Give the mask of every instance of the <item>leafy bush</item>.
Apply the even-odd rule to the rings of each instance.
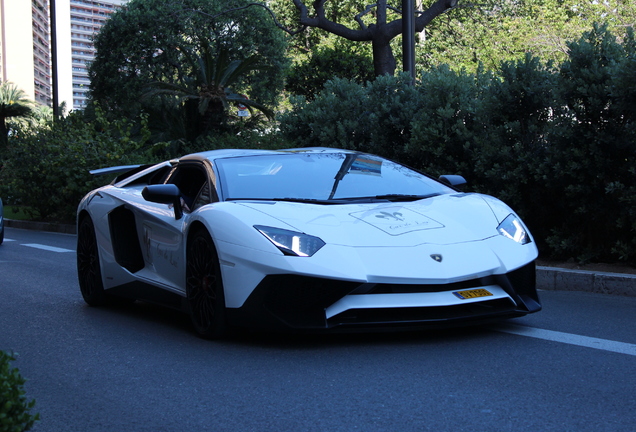
[[[221,148],[256,148],[269,149],[290,147],[280,136],[265,129],[259,119],[237,121],[231,132],[204,135],[191,142],[184,138],[151,144],[147,118],[143,115],[136,123],[126,120],[110,121],[99,109],[73,113],[46,128],[33,131],[23,130],[11,137],[9,150],[3,159],[4,165],[0,173],[0,194],[6,203],[22,209],[33,219],[48,221],[73,223],[78,203],[86,193],[109,182],[113,176],[92,176],[88,170],[121,165],[148,164],[179,157],[185,154]]]
[[[468,74],[452,72],[448,67],[441,67],[422,75],[420,85],[410,86],[410,77],[406,74],[397,77],[382,76],[365,84],[358,84],[350,80],[336,79],[329,81],[313,102],[300,97],[292,98],[292,110],[281,116],[281,133],[298,146],[316,146],[337,147],[369,152],[396,159],[415,167],[435,174],[448,173],[448,169],[471,178],[473,170],[473,142],[483,126],[478,116],[483,112],[480,91],[476,81],[491,79],[490,75],[484,74],[477,77]]]
[[[153,160],[164,160],[177,158],[187,154],[225,148],[258,149],[270,150],[290,147],[291,143],[282,138],[279,133],[274,133],[256,125],[251,128],[247,124],[245,127],[237,128],[239,132],[230,132],[210,134],[197,137],[193,142],[186,139],[177,139],[169,141],[154,143],[148,152],[152,157]]]
[[[350,79],[358,83],[364,83],[375,78],[373,59],[367,54],[358,52],[359,43],[340,43],[335,47],[318,47],[313,49],[309,58],[301,61],[291,67],[288,73],[285,87],[286,91],[294,95],[303,96],[310,100],[321,90],[326,82],[335,78]]]
[[[555,91],[557,77],[553,68],[548,65],[542,65],[537,58],[527,55],[524,59],[513,62],[504,62],[488,82],[480,96],[482,100],[478,125],[479,133],[473,144],[475,151],[473,157],[474,168],[470,178],[479,190],[498,197],[509,204],[527,220],[540,245],[544,247],[545,227],[549,226],[551,216],[545,204],[553,194],[559,194],[543,176],[554,118],[561,104]]]
[[[462,72],[452,72],[447,66],[442,66],[421,75],[421,85],[417,86],[417,98],[416,109],[411,112],[412,130],[411,139],[404,148],[402,158],[410,165],[434,175],[456,173],[464,176],[475,185],[475,158],[478,151],[476,147],[483,141],[482,133],[483,125],[483,81],[489,82],[492,78],[490,74],[473,75]]]
[[[63,222],[72,222],[75,217],[76,207],[80,200],[87,192],[108,182],[108,178],[90,176],[89,170],[103,167],[152,162],[144,152],[148,135],[144,117],[138,125],[125,120],[110,122],[97,110],[93,119],[82,113],[73,113],[50,126],[49,130],[42,130],[36,133],[24,131],[11,138],[8,154],[3,159],[4,165],[0,174],[1,194],[10,205],[24,206],[35,219]]]
[[[364,86],[345,79],[335,79],[327,82],[324,89],[313,102],[308,102],[306,98],[301,96],[291,97],[292,110],[281,115],[281,131],[286,139],[298,146],[315,146],[338,147],[349,149],[361,149],[369,143],[368,128],[363,116],[367,112],[366,99],[366,91]]]
[[[550,179],[551,186],[562,193],[550,205],[550,212],[554,215],[547,240],[553,252],[564,257],[575,255],[584,260],[607,260],[615,257],[636,263],[636,169],[634,162],[636,147],[636,88],[634,84],[636,77],[636,45],[633,32],[629,31],[621,43],[603,26],[595,26],[593,30],[584,34],[582,38],[569,44],[569,59],[561,65],[558,84],[566,111],[555,122],[547,160],[544,166],[545,176]]]
[[[14,361],[15,357],[0,350],[0,432],[20,432],[29,430],[39,418],[39,414],[32,415],[30,412],[35,405],[35,400],[28,401],[25,394],[23,387],[25,380],[20,374],[18,369],[10,367],[10,361]]]

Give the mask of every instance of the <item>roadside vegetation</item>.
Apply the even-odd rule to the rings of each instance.
[[[12,367],[10,362],[15,360],[15,356],[0,350],[0,432],[21,432],[30,430],[37,420],[39,420],[39,414],[32,414],[31,412],[35,405],[35,400],[28,400],[24,388],[25,380],[21,375],[18,369]]]
[[[442,174],[460,174],[468,179],[471,189],[497,196],[515,208],[529,225],[544,255],[559,259],[575,258],[582,261],[636,261],[636,167],[634,160],[636,145],[636,87],[636,45],[631,31],[620,44],[606,28],[597,26],[577,41],[570,43],[568,59],[558,66],[544,63],[528,54],[524,59],[501,63],[499,69],[472,73],[452,71],[445,65],[421,73],[417,86],[409,85],[410,77],[385,76],[363,85],[347,80],[332,80],[312,101],[292,97],[292,108],[280,116],[281,134],[294,146],[332,146],[371,152],[395,159],[436,176]]]
[[[298,12],[291,0],[272,1],[268,10],[243,0],[178,0],[134,0],[114,15],[94,41],[99,53],[91,67],[91,105],[56,121],[27,125],[7,118],[7,144],[1,152],[0,194],[5,202],[37,219],[72,222],[77,203],[87,191],[111,179],[90,176],[87,170],[109,166],[157,162],[191,152],[220,148],[276,148],[323,146],[362,150],[389,157],[431,174],[462,174],[472,190],[495,195],[514,207],[529,225],[545,258],[636,264],[636,42],[632,28],[636,20],[636,6],[615,0],[600,3],[548,0],[482,3],[482,7],[458,7],[434,18],[418,36],[416,84],[400,73],[376,75],[378,68],[371,46],[313,26],[292,36],[279,28],[301,28]],[[325,17],[350,27],[360,22],[354,16],[364,10],[363,1],[325,2]],[[401,70],[400,37],[390,40],[397,70]],[[239,117],[239,103],[249,109],[250,117]]]

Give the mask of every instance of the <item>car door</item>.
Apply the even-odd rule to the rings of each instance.
[[[141,223],[141,232],[143,247],[146,275],[167,288],[181,293],[185,293],[185,231],[192,213],[199,207],[208,203],[213,199],[211,194],[212,186],[210,179],[210,169],[203,161],[186,161],[178,164],[168,178],[165,184],[175,184],[181,192],[182,217],[176,218],[173,205],[161,204],[147,202],[151,206],[161,206],[164,211],[149,212],[150,217],[145,218]]]

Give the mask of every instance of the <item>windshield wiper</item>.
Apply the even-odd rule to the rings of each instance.
[[[260,201],[279,202],[277,201],[286,202],[307,203],[314,204],[342,204],[346,202],[341,200],[335,199],[322,199],[304,198],[300,198],[284,197],[282,198],[227,198],[226,201]]]
[[[305,198],[298,198],[286,197],[284,198],[276,198],[275,201],[294,202],[302,203],[319,204],[337,204],[336,200],[323,199]]]
[[[430,194],[421,195],[409,194],[391,194],[377,195],[371,198],[379,200],[386,200],[394,202],[406,201],[405,202],[411,201],[415,201],[429,198],[440,195],[440,193],[432,193]]]
[[[372,196],[333,198],[325,199],[303,198],[284,197],[280,198],[227,198],[226,201],[262,201],[277,202],[277,201],[315,204],[324,205],[349,204],[354,203],[366,203],[379,201],[402,202],[407,202],[420,200],[440,195],[438,192],[425,195],[401,194],[389,194]]]

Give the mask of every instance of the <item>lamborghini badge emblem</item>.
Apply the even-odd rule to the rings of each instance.
[[[437,262],[442,262],[443,258],[441,254],[431,254],[430,257]]]

